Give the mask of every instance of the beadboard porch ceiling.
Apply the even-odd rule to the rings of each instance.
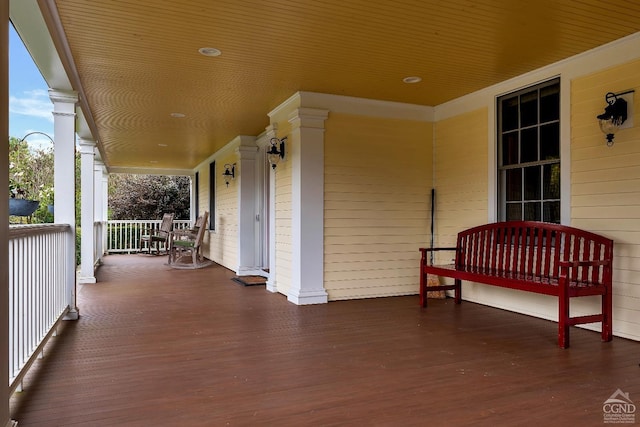
[[[38,0],[38,4],[74,87],[80,93],[83,112],[98,141],[103,159],[109,168],[156,168],[191,169],[238,135],[258,135],[268,126],[268,112],[300,90],[434,106],[640,31],[640,1],[563,0],[510,1],[498,0],[396,0],[212,0],[102,0]],[[219,48],[221,55],[212,57],[200,55],[199,48]],[[403,77],[421,76],[421,83],[403,84]]]

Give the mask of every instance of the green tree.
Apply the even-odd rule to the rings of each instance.
[[[31,222],[38,223],[49,223],[53,221],[53,216],[48,210],[48,205],[53,203],[54,192],[53,188],[54,172],[54,162],[53,147],[41,148],[31,148],[27,142],[14,137],[9,137],[9,187],[10,197],[14,197],[41,201],[38,210],[32,215]]]
[[[175,212],[175,219],[190,219],[190,177],[178,176],[135,175],[127,174],[112,174],[109,179],[109,205],[110,219],[126,220],[131,219],[160,219],[165,212]]]

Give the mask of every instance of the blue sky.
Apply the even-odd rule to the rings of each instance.
[[[30,132],[35,131],[43,132],[53,137],[53,105],[48,96],[48,87],[43,78],[16,32],[11,25],[10,32],[9,55],[9,135],[17,138],[21,138]],[[26,140],[32,147],[51,147],[51,143],[46,137],[39,135],[33,135]]]

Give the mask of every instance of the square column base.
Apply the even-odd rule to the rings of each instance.
[[[328,296],[327,292],[323,290],[298,292],[296,292],[300,290],[291,290],[287,296],[287,300],[297,305],[324,304],[328,302]]]

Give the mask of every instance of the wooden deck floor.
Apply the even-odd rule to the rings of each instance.
[[[336,302],[314,306],[294,306],[283,295],[266,292],[263,286],[244,287],[230,280],[234,275],[218,265],[195,271],[172,270],[163,265],[164,259],[131,255],[108,257],[98,273],[99,283],[80,286],[78,298],[81,319],[66,325],[25,383],[25,390],[12,399],[12,415],[20,427],[43,426],[319,426],[560,425],[603,426],[603,403],[619,388],[640,404],[640,343],[614,338],[612,343],[601,343],[597,333],[573,328],[571,349],[563,350],[556,347],[557,324],[466,302],[456,307],[451,300],[433,300],[426,311],[418,307],[418,296]]]

